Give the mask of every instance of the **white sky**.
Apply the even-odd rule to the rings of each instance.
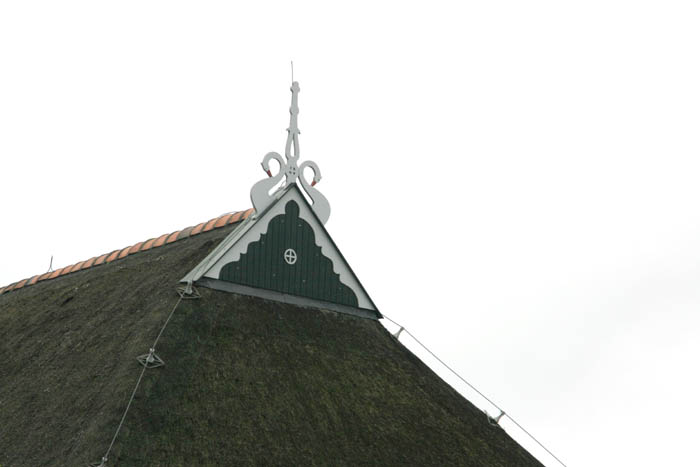
[[[2,219],[0,239],[0,285],[47,271],[51,254],[57,268],[249,206],[249,188],[264,175],[258,164],[267,151],[283,152],[288,122],[290,58],[300,85],[301,157],[318,162],[324,177],[319,187],[333,205],[328,230],[382,311],[405,326],[515,418],[569,465],[699,465],[696,437],[700,387],[697,369],[700,287],[699,137],[700,110],[700,11],[696,2],[606,2],[350,2],[340,7],[329,2],[142,2],[4,2],[0,4],[0,143]],[[504,426],[547,465],[557,465],[504,421]],[[498,413],[452,378],[446,378],[479,407]],[[401,341],[416,348],[405,334]]]

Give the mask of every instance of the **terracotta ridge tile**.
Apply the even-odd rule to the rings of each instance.
[[[165,243],[168,244],[173,242],[177,240],[178,235],[180,232],[179,230],[170,234],[167,238]]]
[[[86,269],[92,267],[97,257],[93,257],[88,260],[84,262],[82,268],[81,266],[81,270],[84,269]]]
[[[163,245],[166,239],[170,234],[164,234],[159,237],[158,237],[153,245],[153,248],[159,247]]]
[[[231,213],[220,216],[214,225],[214,228],[218,228],[222,227],[228,223],[228,219],[230,219],[233,215],[233,213]]]
[[[215,222],[216,222],[218,218],[214,218],[207,222],[207,223],[203,229],[202,228],[202,232],[206,232],[212,230]]]
[[[85,262],[86,261],[82,261],[80,262],[75,264],[73,268],[69,271],[71,273],[80,270],[82,266]]]
[[[108,263],[114,261],[121,250],[115,250],[106,258],[105,263]]]
[[[193,227],[191,226],[180,231],[179,236],[178,234],[177,239],[178,241],[189,237],[191,232],[193,229]]]
[[[110,253],[105,253],[97,258],[95,261],[94,266],[100,265],[103,264],[106,258]]]
[[[200,233],[201,233],[202,230],[206,222],[202,222],[202,223],[196,225],[192,230],[190,236],[196,235]]]
[[[143,240],[142,242],[138,242],[138,243],[129,248],[128,255],[130,255],[139,252],[141,247],[144,243]]]
[[[43,274],[39,277],[38,281],[42,281],[48,278],[52,273],[52,271],[50,271]]]
[[[241,220],[243,213],[243,211],[240,211],[236,212],[229,218],[228,223],[231,224]]]
[[[117,258],[117,259],[121,259],[127,256],[129,249],[134,245],[130,245],[130,246],[124,248],[120,250],[119,254]]]
[[[61,269],[57,269],[52,272],[47,279],[52,279],[58,277],[61,271]]]
[[[146,251],[151,249],[156,239],[157,238],[151,238],[145,242],[140,251]]]

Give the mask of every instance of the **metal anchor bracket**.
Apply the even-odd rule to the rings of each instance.
[[[160,357],[155,354],[155,349],[151,348],[148,354],[141,355],[136,358],[142,365],[148,369],[163,366],[165,365],[164,361]]]
[[[500,424],[501,423],[499,423],[501,419],[506,413],[503,411],[499,409],[500,410],[500,414],[496,417],[495,418],[489,415],[488,412],[484,411],[490,424],[496,426]]]
[[[193,284],[191,280],[183,286],[178,286],[177,291],[178,295],[184,300],[191,299],[197,299],[201,298],[201,295]]]

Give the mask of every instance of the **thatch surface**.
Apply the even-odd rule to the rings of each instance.
[[[147,371],[110,458],[109,465],[429,465],[532,466],[541,465],[499,428],[489,425],[484,414],[458,394],[399,343],[376,321],[204,289],[200,300],[182,301],[156,350],[167,366]],[[178,297],[174,291],[179,279],[213,248],[231,229],[227,227],[92,269],[83,271],[0,296],[0,462],[1,466],[82,465],[99,460],[108,446],[141,369],[134,357],[146,353]]]

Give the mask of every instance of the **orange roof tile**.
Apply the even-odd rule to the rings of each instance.
[[[108,263],[114,261],[121,250],[115,250],[105,259],[105,263]]]
[[[82,261],[65,267],[16,282],[0,288],[0,295],[26,286],[30,286],[42,281],[51,279],[78,271],[91,268],[123,258],[129,255],[179,241],[186,238],[239,222],[247,218],[253,213],[253,209],[225,214],[193,226],[141,242],[137,243],[131,246]]]
[[[85,261],[81,261],[81,262],[75,264],[74,267],[68,272],[74,272],[81,269],[82,265],[86,262]]]
[[[214,218],[207,222],[207,223],[202,230],[202,232],[206,232],[212,230],[217,219],[218,218]]]
[[[166,238],[170,235],[168,234],[164,234],[159,237],[156,240],[153,245],[154,248],[162,246],[165,242]]]
[[[126,257],[131,247],[131,246],[127,247],[126,247],[121,250],[118,256],[118,259],[122,259],[122,258]]]
[[[47,279],[52,279],[56,277],[60,274],[61,270],[62,269],[57,269],[52,272]]]
[[[143,246],[140,251],[145,251],[151,249],[156,239],[154,238],[147,240]]]
[[[215,224],[214,223],[214,228],[218,228],[228,224],[227,223],[228,219],[232,217],[233,213],[229,213],[229,214],[219,217]]]
[[[181,240],[190,236],[193,229],[193,227],[187,227],[181,231],[177,237],[177,240]]]
[[[177,232],[174,232],[168,236],[165,243],[168,244],[174,242],[178,237],[178,233],[179,235],[180,231],[175,231]]]
[[[106,258],[109,254],[109,253],[102,255],[96,259],[94,264],[95,266],[103,264]]]
[[[202,222],[193,228],[191,232],[191,235],[196,235],[200,233],[205,224],[205,222]]]
[[[129,249],[128,254],[129,255],[130,255],[139,251],[144,242],[138,242],[138,243],[134,245]]]

